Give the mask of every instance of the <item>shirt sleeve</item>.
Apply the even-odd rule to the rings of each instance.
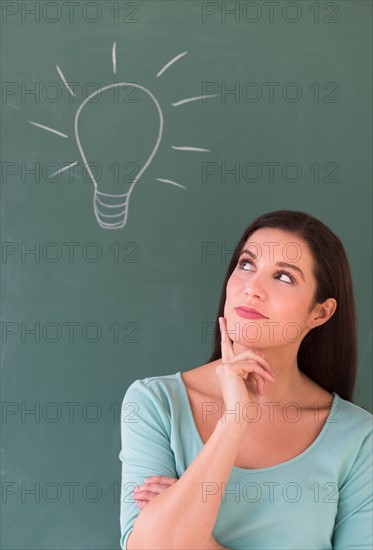
[[[372,427],[370,426],[369,432],[364,439],[354,463],[346,478],[340,488],[337,514],[332,539],[332,546],[334,550],[372,550],[373,546],[372,503],[373,470],[372,457]]]
[[[153,390],[143,380],[137,380],[128,387],[122,403],[121,416],[121,449],[119,457],[122,462],[120,515],[120,522],[121,532],[120,545],[122,549],[126,549],[127,541],[132,530],[136,519],[141,510],[136,504],[132,497],[132,493],[135,487],[143,483],[146,477],[157,475],[177,478],[174,455],[170,445],[170,419],[161,400]]]

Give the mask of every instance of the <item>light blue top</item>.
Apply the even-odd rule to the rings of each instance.
[[[333,393],[333,404],[326,422],[316,440],[303,452],[292,459],[274,466],[258,469],[249,469],[233,466],[226,487],[212,535],[219,543],[233,550],[265,549],[306,550],[373,550],[372,522],[372,414]],[[128,388],[123,401],[121,415],[122,448],[119,457],[122,462],[122,477],[120,517],[121,533],[120,546],[125,550],[128,537],[140,511],[131,495],[136,486],[143,483],[145,478],[156,474],[179,479],[204,446],[196,426],[181,373],[172,374],[135,380]],[[212,488],[206,486],[207,493]]]

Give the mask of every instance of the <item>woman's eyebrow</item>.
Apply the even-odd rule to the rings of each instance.
[[[305,281],[305,279],[303,271],[298,267],[296,265],[280,261],[282,262],[276,262],[275,266],[282,267],[286,267],[294,270],[298,272],[304,281]],[[241,251],[241,255],[245,253],[255,260],[257,257],[252,251],[245,249]]]

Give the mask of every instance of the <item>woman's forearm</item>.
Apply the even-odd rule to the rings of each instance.
[[[237,423],[234,418],[227,418],[224,423],[222,418],[218,422],[213,433],[197,456],[178,481],[173,484],[165,491],[155,497],[140,513],[136,519],[133,530],[128,539],[127,550],[203,549],[208,547],[219,510],[223,493],[242,440],[247,428],[242,421]]]

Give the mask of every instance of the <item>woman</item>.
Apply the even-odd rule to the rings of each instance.
[[[326,225],[305,212],[279,210],[260,216],[245,230],[233,254],[223,286],[215,329],[215,346],[208,363],[186,372],[137,380],[128,387],[122,406],[122,438],[121,547],[129,549],[323,549],[372,549],[372,415],[352,402],[357,362],[355,308],[349,263],[341,242]]]

